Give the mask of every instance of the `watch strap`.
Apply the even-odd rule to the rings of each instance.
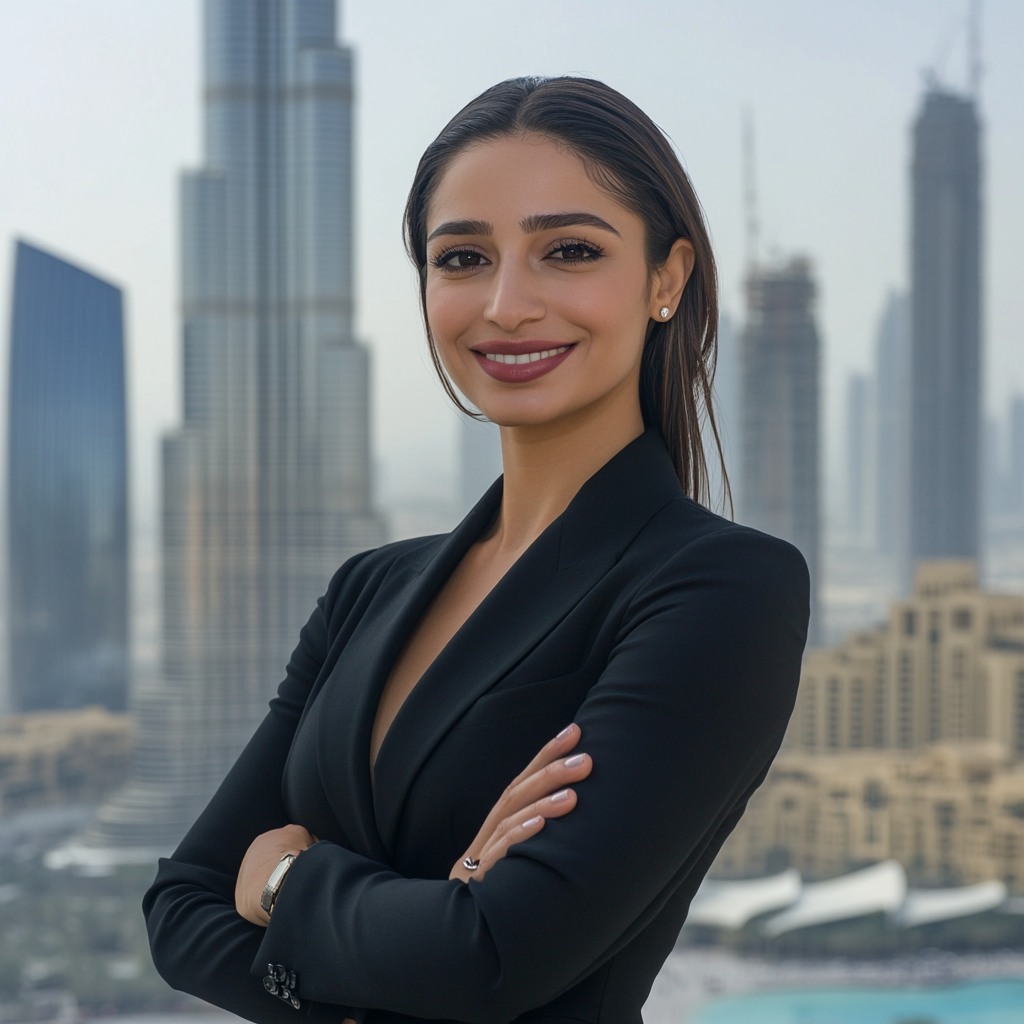
[[[260,906],[268,915],[272,912],[274,904],[283,881],[297,857],[290,853],[283,856],[271,874],[261,893]]]

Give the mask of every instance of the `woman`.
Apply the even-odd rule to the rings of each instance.
[[[168,982],[255,1021],[361,1018],[377,1024],[420,1020],[640,1022],[642,1004],[685,919],[690,899],[778,749],[792,708],[809,612],[806,567],[793,547],[717,517],[696,502],[707,489],[701,421],[718,441],[709,401],[717,323],[716,270],[697,198],[668,141],[635,105],[597,81],[563,78],[510,80],[485,92],[456,116],[422,157],[407,205],[405,238],[421,277],[423,309],[434,362],[452,398],[459,392],[501,427],[504,473],[452,534],[397,543],[351,558],[339,571],[305,627],[269,715],[173,858],[163,861],[145,904],[154,960]]]

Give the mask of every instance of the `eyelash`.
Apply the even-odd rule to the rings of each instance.
[[[566,258],[556,261],[565,265],[578,265],[597,261],[605,255],[604,249],[583,239],[569,239],[558,240],[548,251],[544,258],[548,258],[561,250],[573,248],[583,249],[587,255],[580,257]],[[474,267],[459,267],[449,266],[448,262],[456,256],[463,255],[474,255],[483,258],[483,254],[475,250],[460,246],[453,246],[439,252],[429,260],[429,264],[443,273],[456,274],[475,269]]]

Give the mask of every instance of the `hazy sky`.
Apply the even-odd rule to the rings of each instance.
[[[415,164],[424,146],[463,103],[493,82],[513,75],[579,73],[603,79],[637,101],[673,137],[704,203],[717,248],[726,308],[739,313],[743,252],[739,123],[745,105],[755,112],[763,236],[768,248],[812,257],[820,287],[820,321],[826,348],[826,406],[832,451],[837,443],[843,383],[850,370],[869,366],[874,330],[886,290],[906,283],[908,130],[921,98],[923,69],[933,66],[955,88],[965,83],[965,0],[772,0],[646,0],[486,0],[470,5],[429,5],[411,0],[364,0],[344,5],[341,34],[358,52],[357,170],[359,325],[375,354],[375,446],[388,494],[440,493],[452,478],[454,421],[429,370],[419,327],[414,282],[400,245],[400,213]],[[143,520],[151,520],[157,496],[156,457],[158,432],[176,421],[179,400],[177,294],[177,171],[200,162],[200,0],[1,0],[0,25],[0,311],[6,338],[13,236],[21,235],[107,276],[127,289],[135,504]],[[1024,390],[1024,81],[1024,2],[989,0],[984,9],[986,204],[986,374],[989,405],[1001,411],[1011,390]]]

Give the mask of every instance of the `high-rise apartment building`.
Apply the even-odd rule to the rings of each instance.
[[[888,295],[877,329],[875,353],[872,450],[875,481],[874,506],[874,547],[895,566],[895,578],[905,583],[909,582],[909,551],[908,547],[910,446],[910,395],[911,349],[909,300],[905,294],[893,292]]]
[[[743,523],[793,543],[803,554],[811,571],[811,644],[815,641],[820,622],[817,610],[820,554],[819,473],[819,412],[820,344],[814,312],[816,290],[808,261],[796,258],[782,267],[754,269],[747,281],[747,321],[741,340],[742,447],[739,518]]]
[[[913,560],[956,557],[977,558],[979,539],[980,471],[981,235],[981,201],[980,128],[975,102],[931,86],[913,128],[912,203],[912,295],[910,548]]]
[[[128,676],[128,531],[127,442],[122,292],[117,287],[55,256],[20,241],[16,247],[9,364],[7,557],[11,702],[15,711],[62,709],[97,704],[116,711],[126,707]]]
[[[850,634],[842,644],[810,652],[805,661],[796,705],[785,747],[820,754],[866,749],[919,750],[933,743],[990,740],[999,744],[1014,758],[1024,760],[1024,596],[984,592],[978,588],[976,566],[970,559],[918,563],[914,595],[893,604],[886,624]]]
[[[807,653],[796,704],[781,754],[719,858],[718,871],[729,875],[770,871],[791,864],[812,875],[833,875],[873,861],[897,858],[914,879],[934,886],[1001,879],[1012,892],[1024,893],[1024,596],[979,590],[975,563],[967,559],[918,563],[913,596],[892,604],[887,623],[851,634],[840,644]]]
[[[163,672],[158,684],[139,694],[140,732],[136,778],[120,799],[100,812],[99,841],[162,845],[177,839],[211,794],[263,716],[303,625],[336,568],[351,554],[383,542],[384,525],[371,506],[368,355],[353,333],[352,171],[353,61],[351,51],[338,45],[335,0],[206,0],[204,8],[205,167],[184,175],[181,183],[184,424],[163,442]]]

